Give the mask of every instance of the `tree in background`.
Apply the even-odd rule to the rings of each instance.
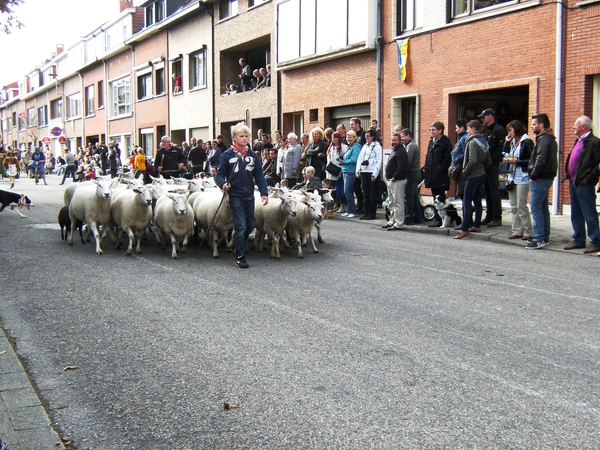
[[[11,34],[13,27],[20,29],[23,25],[13,13],[14,8],[23,2],[23,0],[0,0],[0,32],[4,32],[6,34]]]

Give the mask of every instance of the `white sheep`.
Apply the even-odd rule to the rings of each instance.
[[[70,203],[74,193],[77,188],[82,185],[82,183],[76,182],[75,183],[71,183],[66,187],[64,193],[63,192],[64,205],[68,207]]]
[[[293,217],[297,215],[297,201],[293,198],[271,198],[268,204],[264,205],[259,201],[255,201],[255,218],[256,224],[255,243],[258,247],[259,252],[263,253],[264,235],[266,233],[272,243],[271,254],[271,258],[280,259],[281,257],[279,245],[279,238],[282,232],[286,228],[288,221],[288,215]]]
[[[227,232],[234,227],[232,212],[230,208],[228,195],[224,195],[220,190],[209,189],[202,195],[196,198],[193,205],[194,215],[196,219],[197,227],[205,232],[207,241],[210,247],[213,251],[213,257],[218,259],[218,251],[219,237],[222,237],[227,243]],[[228,242],[227,246],[230,250],[232,243]]]
[[[298,257],[303,259],[302,245],[306,240],[307,235],[310,239],[314,253],[318,253],[318,250],[315,245],[313,237],[310,233],[317,220],[322,219],[322,206],[320,202],[310,201],[307,196],[304,201],[297,203],[297,214],[293,218],[292,216],[288,217],[288,225],[287,227],[288,235],[293,241],[298,249]]]
[[[111,218],[112,193],[113,187],[112,182],[101,180],[94,180],[82,183],[75,191],[69,205],[69,214],[71,221],[71,233],[69,237],[69,245],[73,245],[73,236],[77,221],[80,220],[88,225],[88,230],[92,230],[96,243],[96,253],[99,255],[103,253],[101,246],[102,241],[110,230]],[[102,224],[102,236],[101,238],[98,229],[98,224]]]
[[[194,214],[191,208],[187,202],[188,192],[167,192],[157,200],[154,215],[155,232],[157,239],[163,250],[166,248],[166,234],[171,238],[172,248],[172,258],[177,260],[180,240],[181,240],[181,252],[185,254],[188,240],[193,232]]]
[[[141,243],[142,239],[140,233],[144,231],[149,226],[152,219],[152,197],[151,188],[144,186],[129,189],[117,190],[114,194],[111,209],[112,222],[117,226],[117,249],[120,248],[122,232],[125,231],[128,235],[129,239],[129,243],[126,255],[131,257],[134,241],[137,237],[136,254],[141,254]]]

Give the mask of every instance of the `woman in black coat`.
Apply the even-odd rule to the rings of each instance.
[[[317,127],[310,131],[310,142],[305,152],[307,163],[306,161],[307,166],[311,166],[315,168],[315,176],[322,180],[324,177],[324,168],[322,162],[323,157],[325,157],[328,146],[328,142],[324,140],[325,136],[323,130]]]
[[[450,140],[444,133],[445,127],[442,122],[436,121],[430,126],[431,138],[428,148],[426,157],[424,174],[425,186],[430,189],[434,200],[437,196],[441,202],[446,201],[446,192],[450,186],[450,179],[448,175],[448,169],[451,163],[452,144]],[[428,226],[432,227],[438,227],[442,225],[441,219],[436,210],[433,223]]]

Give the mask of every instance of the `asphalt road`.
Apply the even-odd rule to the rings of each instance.
[[[34,187],[32,180],[18,180],[16,191],[29,193],[37,205],[22,219],[6,210],[0,217],[0,250],[3,284],[0,317],[59,429],[79,449],[321,448],[600,448],[599,289],[596,260],[559,252],[531,251],[494,243],[413,232],[384,232],[376,224],[338,219],[325,221],[318,255],[308,250],[300,261],[293,250],[284,250],[281,262],[253,252],[249,257],[250,270],[236,269],[231,253],[214,260],[206,248],[194,257],[195,246],[176,262],[155,246],[154,236],[142,245],[142,255],[127,257],[107,239],[102,256],[95,255],[93,245],[61,243],[56,217],[62,202],[62,189],[53,178],[50,186]],[[240,407],[225,411],[224,401]],[[77,370],[63,371],[65,366],[79,366]]]

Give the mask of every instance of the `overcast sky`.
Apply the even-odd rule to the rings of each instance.
[[[23,4],[15,8],[15,14],[25,26],[21,29],[13,29],[11,35],[0,34],[0,87],[4,86],[21,78],[51,56],[55,49],[57,44],[62,44],[67,48],[73,45],[80,37],[89,33],[102,24],[118,15],[119,11],[120,0],[24,0]]]

